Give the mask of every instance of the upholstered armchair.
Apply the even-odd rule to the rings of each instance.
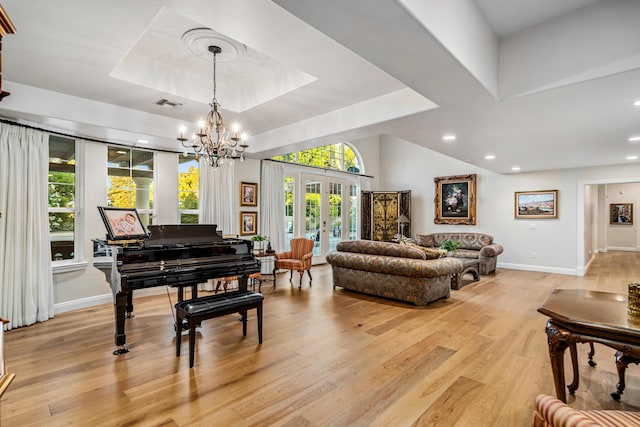
[[[613,410],[577,410],[572,408],[558,399],[552,396],[541,394],[535,398],[535,406],[534,419],[532,425],[534,427],[590,427],[613,426],[617,427],[634,426],[640,425],[640,412]]]
[[[312,262],[312,253],[314,245],[314,240],[305,238],[295,238],[290,241],[291,250],[275,254],[274,272],[274,289],[276,286],[276,271],[280,269],[290,270],[290,283],[292,280],[294,270],[299,272],[300,278],[299,289],[301,289],[302,278],[305,270],[308,272],[311,286],[312,277],[310,273],[310,270]]]

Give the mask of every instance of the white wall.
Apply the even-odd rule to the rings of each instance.
[[[608,215],[604,210],[603,183],[640,181],[640,169],[635,165],[631,165],[500,175],[470,164],[462,162],[402,140],[385,135],[350,142],[357,148],[365,167],[364,173],[374,176],[372,190],[412,190],[412,228],[416,234],[453,230],[484,232],[494,236],[495,241],[504,245],[505,251],[499,258],[499,267],[572,274],[579,274],[589,260],[589,251],[604,244],[600,226]],[[84,160],[80,166],[86,171],[82,193],[85,209],[79,213],[78,218],[84,228],[84,259],[90,263],[86,268],[76,271],[54,274],[55,307],[58,312],[111,301],[111,292],[103,274],[92,266],[92,238],[104,238],[105,230],[96,207],[106,205],[107,159],[107,144],[85,142],[80,159]],[[465,174],[477,173],[477,226],[434,224],[434,177]],[[177,153],[158,153],[156,167],[156,191],[157,223],[177,223]],[[541,220],[515,220],[514,215],[514,192],[520,191],[547,190],[559,189],[559,219]],[[258,183],[260,192],[260,161],[248,159],[236,167],[237,189],[242,181]],[[637,207],[640,203],[640,184],[622,186],[611,186],[612,191],[622,190],[625,196],[633,194],[633,200],[624,199]],[[639,241],[636,230],[635,239],[636,251]],[[591,229],[584,228],[579,224],[591,224]],[[234,206],[237,215],[241,206]],[[586,243],[583,248],[579,244],[583,239]],[[259,208],[242,208],[248,210],[259,210]]]
[[[579,221],[584,222],[584,201],[578,209],[578,199],[584,199],[584,194],[579,194],[589,182],[607,179],[640,179],[640,169],[635,165],[626,165],[592,168],[586,168],[500,175],[461,161],[456,160],[408,142],[392,137],[386,136],[381,138],[380,158],[383,163],[380,177],[374,181],[374,190],[412,190],[412,229],[415,234],[421,234],[444,231],[458,231],[481,232],[493,235],[496,242],[502,244],[506,250],[498,259],[500,267],[568,274],[580,274],[588,261],[584,256],[584,248],[579,245],[578,233]],[[434,204],[435,190],[434,177],[466,174],[477,173],[477,222],[476,226],[434,224]],[[539,190],[558,190],[558,219],[524,220],[514,218],[514,193],[518,191],[534,191]],[[580,241],[584,236],[584,227],[580,227]]]

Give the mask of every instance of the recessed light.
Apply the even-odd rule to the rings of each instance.
[[[634,160],[638,159],[638,156],[636,155],[630,155],[626,157],[626,160]]]
[[[517,171],[521,170],[521,168],[517,166],[513,167],[510,169],[513,171]]]
[[[492,160],[495,159],[496,156],[494,155],[486,155],[484,158],[488,160]]]
[[[636,107],[640,107],[640,100],[638,100],[634,102],[633,101],[633,105]]]
[[[445,141],[454,141],[456,140],[456,136],[452,134],[445,134],[442,139]]]
[[[144,139],[138,139],[137,142],[140,143],[146,144],[150,142],[149,141]]]
[[[631,137],[627,140],[630,142],[640,141],[640,136],[634,136],[632,137]]]

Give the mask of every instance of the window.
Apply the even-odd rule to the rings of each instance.
[[[108,206],[128,208],[136,208],[144,225],[152,224],[154,189],[154,153],[150,151],[140,150],[122,147],[108,146],[108,187],[107,191],[108,201]]]
[[[318,167],[322,168],[355,173],[360,173],[360,163],[355,151],[346,143],[338,143],[287,154],[272,157],[272,159],[286,162]]]
[[[199,164],[195,155],[179,155],[178,197],[178,202],[181,224],[195,224],[199,223]]]
[[[77,251],[75,246],[76,234],[75,220],[76,216],[76,140],[50,135],[49,140],[48,202],[49,224],[52,261],[73,260]]]

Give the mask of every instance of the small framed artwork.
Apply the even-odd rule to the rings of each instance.
[[[476,225],[476,174],[469,175],[460,175],[434,178],[435,184],[435,212],[434,223],[439,224],[457,224]]]
[[[125,208],[105,207],[97,206],[107,231],[109,240],[129,240],[145,238],[149,236],[144,226],[136,209],[134,208]]]
[[[240,235],[253,235],[257,234],[257,212],[240,212],[240,218],[241,230]]]
[[[633,203],[611,203],[610,206],[610,224],[618,224],[633,225]]]
[[[558,217],[558,190],[548,190],[544,191],[535,191],[515,192],[515,219],[550,219]]]
[[[257,207],[258,188],[258,184],[256,183],[241,182],[240,187],[240,206],[252,206]]]

